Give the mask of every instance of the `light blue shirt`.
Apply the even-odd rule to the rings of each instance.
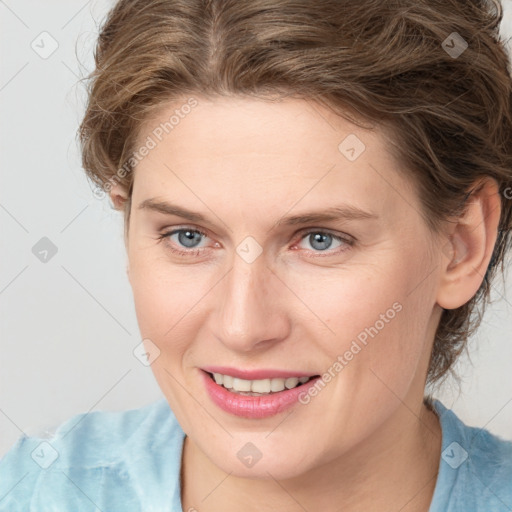
[[[184,434],[166,400],[162,399],[138,409],[116,412],[96,411],[75,416],[60,425],[52,437],[47,439],[22,436],[0,461],[0,512],[182,512],[180,496],[180,469]],[[440,419],[442,431],[442,452],[436,486],[429,512],[512,512],[512,442],[504,440],[484,430],[464,425],[453,412],[447,409],[435,399],[433,404]]]

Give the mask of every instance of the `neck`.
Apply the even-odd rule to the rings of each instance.
[[[242,509],[251,512],[283,509],[291,512],[308,510],[339,511],[350,512],[368,509],[389,512],[399,510],[403,512],[428,512],[435,487],[441,449],[441,428],[436,414],[422,404],[416,412],[402,404],[371,439],[364,439],[341,457],[294,478],[278,481],[274,479],[249,479],[232,476],[221,470],[187,437],[185,441],[182,463],[182,498],[183,510],[217,511],[232,512]]]

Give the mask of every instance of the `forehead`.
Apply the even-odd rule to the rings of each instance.
[[[318,206],[319,202],[347,202],[363,208],[399,213],[400,208],[411,209],[411,201],[416,202],[411,187],[397,171],[399,165],[389,150],[389,138],[378,128],[368,130],[355,125],[316,103],[300,99],[288,99],[277,101],[231,97],[212,100],[196,97],[197,104],[193,108],[183,109],[188,100],[175,101],[159,110],[141,129],[138,140],[139,147],[152,138],[152,148],[136,167],[134,192],[141,199],[169,194],[174,199],[181,191],[200,207],[200,198],[230,202],[233,207],[263,209],[270,203],[286,209],[300,201],[300,207]]]
[[[337,159],[340,154],[337,148],[340,136],[354,134],[366,139],[367,144],[385,149],[380,131],[365,130],[343,119],[324,107],[310,100],[300,99],[284,99],[272,101],[234,96],[213,99],[196,97],[196,104],[193,108],[187,107],[187,100],[183,99],[161,107],[143,126],[139,138],[139,143],[143,142],[144,137],[160,129],[165,132],[161,135],[173,145],[174,149],[182,148],[186,149],[207,147],[212,155],[243,152],[245,156],[250,156],[251,151],[256,153],[292,156],[307,156],[311,158],[323,158],[323,154],[319,155],[318,151],[326,151]],[[184,151],[177,156],[186,158],[192,156]]]

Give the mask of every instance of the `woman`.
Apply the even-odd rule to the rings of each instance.
[[[0,510],[213,511],[488,511],[512,510],[512,443],[481,429],[469,428],[424,389],[447,375],[479,321],[473,316],[488,298],[491,281],[510,247],[512,158],[512,86],[507,55],[497,33],[502,7],[467,1],[228,1],[120,0],[110,12],[100,32],[86,113],[80,129],[84,170],[124,215],[128,267],[146,364],[150,365],[165,398],[137,410],[81,414],[62,424],[52,439],[22,438],[0,462]]]

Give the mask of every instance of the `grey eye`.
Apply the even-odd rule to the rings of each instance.
[[[319,233],[314,233],[310,234],[308,239],[312,247],[318,250],[323,250],[328,249],[331,244],[332,244],[333,236],[327,233],[317,232]]]
[[[187,248],[195,248],[195,243],[201,241],[201,237],[203,236],[200,232],[188,229],[175,230],[171,235],[177,233],[178,235],[178,240],[180,244]]]

